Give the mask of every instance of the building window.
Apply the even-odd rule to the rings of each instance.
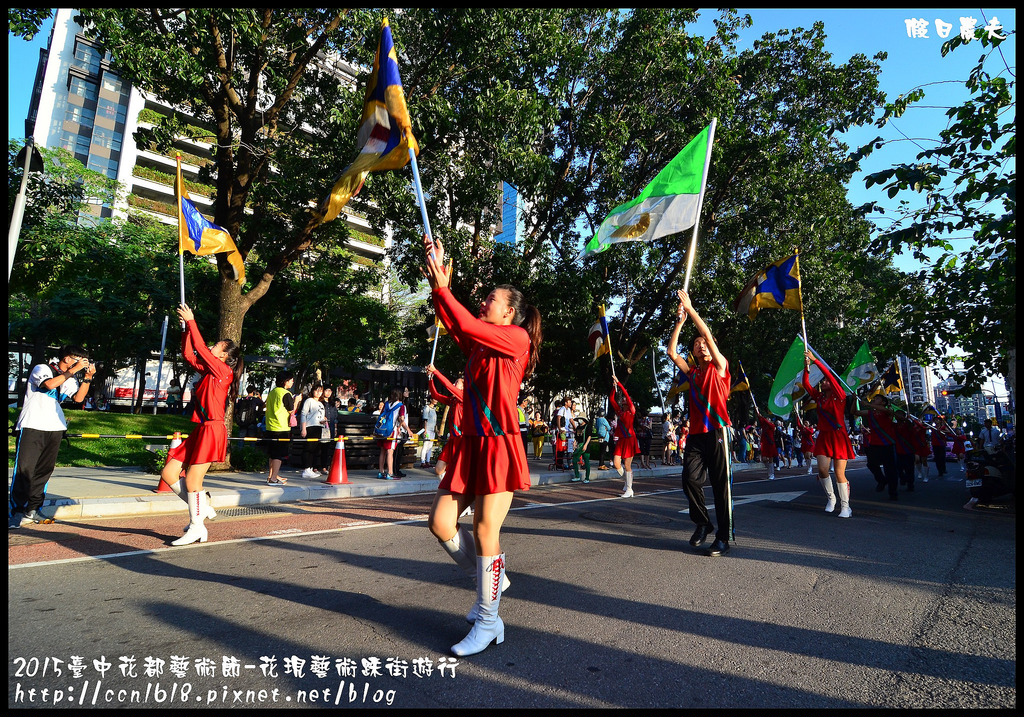
[[[72,76],[69,85],[69,92],[73,95],[77,95],[82,97],[87,101],[95,101],[98,93],[97,83],[76,76]]]
[[[101,83],[103,89],[119,94],[123,93],[123,82],[119,76],[110,72],[104,72]]]
[[[66,120],[76,123],[86,128],[93,126],[94,120],[94,111],[77,105],[68,105],[66,113]]]
[[[102,54],[97,49],[86,43],[76,40],[75,47],[73,64],[85,70],[92,75],[98,75],[102,58]]]
[[[98,118],[109,120],[113,122],[123,124],[126,119],[126,108],[117,103],[102,98],[97,102],[96,114]]]
[[[120,152],[122,143],[122,133],[101,127],[96,127],[93,132],[92,139],[93,144],[97,146],[106,148],[114,152]]]

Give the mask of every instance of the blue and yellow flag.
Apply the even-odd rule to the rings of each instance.
[[[756,274],[740,294],[735,303],[735,308],[741,315],[746,313],[752,321],[761,308],[780,308],[802,310],[802,305],[798,253],[776,262]]]
[[[600,305],[598,315],[598,320],[591,328],[588,337],[588,341],[593,352],[593,361],[602,355],[609,354],[610,350],[609,332],[606,318],[604,305]]]
[[[733,377],[732,385],[730,388],[730,395],[739,391],[749,390],[749,381],[743,369],[741,361],[737,360],[738,366],[738,372]]]
[[[372,72],[366,89],[362,119],[356,143],[359,154],[353,163],[336,179],[330,194],[321,205],[324,222],[334,220],[350,199],[358,193],[369,172],[400,169],[410,161],[410,147],[418,156],[419,148],[412,131],[410,118],[398,69],[397,58],[389,25],[386,19],[382,23],[381,35]]]
[[[181,156],[177,155],[177,187],[179,238],[179,253],[189,252],[202,256],[226,252],[228,261],[233,270],[234,278],[240,285],[245,283],[244,263],[235,243],[227,230],[207,220],[198,210],[190,198],[184,184],[181,168]]]
[[[690,387],[689,373],[678,370],[673,379],[672,386],[666,395],[666,401],[673,401],[677,395],[685,391],[689,391]],[[691,372],[696,366],[696,362],[692,354],[688,354],[686,360]]]
[[[871,393],[869,398],[879,394],[899,393],[903,391],[903,387],[897,361],[893,361],[885,372],[880,377],[879,384]]]

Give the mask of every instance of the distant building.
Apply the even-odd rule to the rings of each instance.
[[[973,416],[979,423],[983,423],[986,418],[994,416],[994,405],[987,405],[985,395],[980,392],[964,396],[955,393],[964,387],[954,379],[947,379],[938,382],[935,388],[935,405],[939,412],[948,416]],[[948,395],[943,395],[944,390]]]
[[[914,404],[925,404],[930,402],[934,392],[931,373],[928,366],[921,365],[911,360],[907,356],[899,355],[900,369],[908,402]]]
[[[525,234],[525,218],[526,206],[521,196],[516,188],[505,182],[501,183],[501,205],[499,213],[499,221],[496,226],[494,239],[496,243],[503,243],[518,244]]]

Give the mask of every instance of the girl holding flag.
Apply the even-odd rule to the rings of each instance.
[[[212,463],[225,461],[227,447],[227,430],[224,419],[226,406],[237,397],[239,380],[244,370],[244,362],[240,347],[230,340],[221,340],[208,349],[196,324],[192,310],[184,303],[176,310],[185,327],[182,337],[182,356],[202,376],[194,392],[192,421],[199,424],[186,440],[170,450],[160,478],[188,503],[190,522],[185,535],[173,541],[171,545],[184,545],[207,541],[209,536],[203,520],[217,516],[210,504],[210,495],[202,490],[204,477]],[[183,466],[186,472],[183,489],[179,478]]]
[[[815,425],[804,423],[799,413],[795,411],[795,422],[800,433],[801,449],[808,464],[808,470],[807,475],[811,475],[814,469],[813,462],[815,443]]]
[[[474,623],[467,637],[450,649],[458,657],[482,652],[493,641],[500,643],[504,640],[504,626],[498,612],[502,590],[508,586],[505,577],[505,556],[500,547],[499,533],[516,491],[530,489],[530,478],[524,445],[520,436],[517,401],[521,383],[536,370],[542,337],[540,315],[513,286],[501,285],[492,290],[474,317],[449,291],[450,271],[444,268],[444,248],[425,234],[426,269],[437,316],[468,359],[465,370],[466,403],[462,421],[462,438],[435,496],[429,518],[430,530],[459,565],[475,563],[477,583],[477,601],[467,618]],[[471,504],[474,508],[474,528],[472,536],[458,526],[458,517]]]
[[[856,458],[845,421],[845,391],[829,369],[809,352],[805,352],[805,369],[802,376],[802,384],[806,392],[817,405],[819,434],[814,442],[814,451],[817,458],[819,481],[828,497],[826,512],[832,512],[837,505],[829,472],[830,466],[834,461],[837,488],[841,510],[838,517],[847,518],[853,516],[849,501],[850,489],[845,473],[847,462]],[[812,360],[826,377],[821,383],[823,389],[819,390],[810,384],[809,369]]]
[[[626,498],[633,497],[632,482],[633,478],[632,469],[633,457],[639,453],[639,446],[634,426],[636,409],[627,391],[621,382],[615,377],[613,389],[610,394],[610,404],[618,418],[615,430],[616,439],[613,460],[613,466],[620,476],[625,475],[625,482],[624,493],[619,497]]]

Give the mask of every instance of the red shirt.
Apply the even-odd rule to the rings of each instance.
[[[923,424],[915,422],[913,425],[913,432],[915,449],[915,453],[919,456],[930,456],[929,441],[926,428]]]
[[[690,369],[688,376],[690,384],[689,393],[690,419],[689,434],[700,434],[712,432],[718,429],[720,425],[731,425],[726,406],[731,384],[730,372],[727,365],[724,376],[720,376],[713,363],[709,362],[703,366]]]
[[[808,372],[804,371],[802,381],[805,390],[817,404],[818,418],[817,426],[820,434],[827,434],[840,432],[848,437],[845,419],[845,391],[840,383],[835,379],[830,370],[815,357],[815,363],[829,382],[832,388],[832,395],[826,400],[823,394],[810,384]]]
[[[775,439],[776,427],[774,422],[761,416],[758,416],[758,420],[762,428],[761,437],[762,445],[766,444],[773,445],[775,444]]]
[[[441,374],[437,373],[430,376],[428,380],[428,385],[431,395],[441,403],[451,408],[451,421],[450,423],[452,435],[460,436],[461,432],[463,392],[458,389]],[[446,389],[451,392],[452,396],[446,396],[438,392],[433,382],[435,374]]]
[[[914,426],[908,421],[904,420],[895,424],[895,443],[897,453],[904,455],[913,455],[916,451],[916,432]]]
[[[636,413],[635,407],[630,397],[620,382],[616,381],[617,385],[622,391],[625,397],[626,407],[620,407],[615,398],[616,389],[613,387],[610,396],[610,403],[619,420],[616,422],[615,433],[619,439],[635,439],[635,432],[633,426]]]
[[[198,423],[219,420],[223,422],[227,400],[234,377],[233,369],[223,361],[214,356],[205,343],[194,320],[189,320],[186,324],[186,329],[182,335],[182,353],[185,361],[203,375],[195,390],[193,402],[195,406],[191,421]]]
[[[896,427],[890,416],[879,411],[871,410],[864,418],[864,426],[866,430],[866,443],[875,446],[887,446],[894,445],[896,441]]]
[[[518,394],[524,377],[531,347],[530,337],[524,328],[513,325],[493,325],[476,318],[456,300],[447,287],[433,290],[433,298],[438,317],[458,346],[468,358],[465,370],[464,407],[461,425],[463,436],[502,436],[519,434]]]

